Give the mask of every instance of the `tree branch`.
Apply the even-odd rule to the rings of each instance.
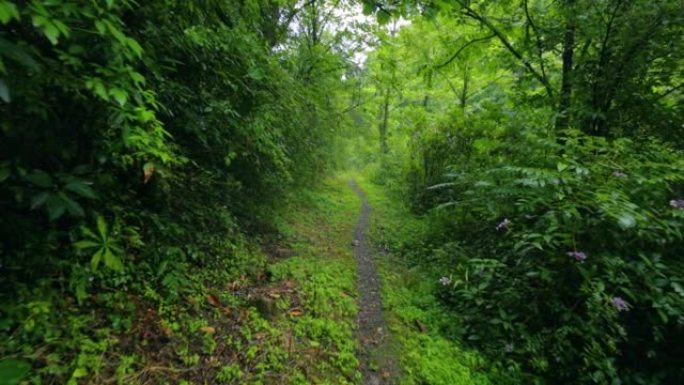
[[[537,52],[540,64],[541,75],[545,78],[547,78],[543,57],[543,47],[540,34],[538,29],[531,16],[529,12],[528,4],[528,0],[523,0],[523,2],[526,18],[535,35],[536,40]]]
[[[470,41],[457,50],[448,60],[441,64],[435,67],[437,69],[441,68],[451,63],[464,49],[473,44],[478,42],[487,40],[492,38],[496,36],[493,34],[488,36],[480,38],[475,39]]]
[[[487,17],[476,12],[461,0],[456,1],[461,5],[464,15],[480,22],[490,30],[499,40],[509,52],[521,62],[524,66],[533,76],[536,79],[544,86],[549,97],[554,98],[554,93],[553,89],[547,78],[537,71],[523,55],[515,49],[501,31],[494,25],[491,22]]]
[[[655,96],[657,96],[655,100],[657,101],[667,96],[673,92],[678,90],[684,87],[684,83],[681,84],[672,88],[661,94],[657,95]]]

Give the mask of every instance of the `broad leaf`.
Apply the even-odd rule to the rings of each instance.
[[[23,360],[12,358],[0,360],[0,385],[14,385],[19,384],[21,380],[25,378],[32,366],[27,362]]]

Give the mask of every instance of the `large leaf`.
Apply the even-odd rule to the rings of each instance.
[[[9,103],[11,100],[9,89],[6,83],[3,79],[0,79],[0,100],[4,101],[5,103]]]
[[[25,176],[28,181],[37,186],[43,188],[50,188],[55,184],[51,176],[45,172],[41,170],[35,170],[35,171]]]
[[[19,20],[20,15],[17,9],[16,5],[11,2],[4,0],[0,0],[0,23],[5,24],[9,22],[10,20],[15,19]]]
[[[51,194],[48,198],[46,202],[47,211],[48,211],[49,220],[53,221],[61,217],[66,211],[67,207],[64,201],[57,195]]]
[[[31,203],[30,207],[31,209],[35,209],[45,204],[45,203],[50,196],[51,195],[48,191],[44,191],[35,195],[31,198]]]
[[[106,266],[114,270],[115,270],[119,271],[123,269],[123,265],[121,260],[119,256],[115,255],[110,248],[106,248],[104,252],[104,258],[105,266]]]
[[[74,216],[81,217],[85,214],[84,210],[82,206],[62,192],[61,191],[58,195],[69,213]]]
[[[0,183],[4,182],[7,178],[8,179],[11,174],[11,170],[9,166],[10,165],[0,165]]]
[[[390,19],[390,13],[384,10],[380,10],[382,11],[377,12],[376,16],[378,24],[384,25],[388,23]]]
[[[98,198],[95,192],[85,181],[80,180],[76,180],[68,183],[64,186],[65,189],[75,193],[83,197],[94,199]]]
[[[101,238],[101,239],[106,240],[108,237],[108,230],[107,225],[105,219],[101,216],[97,216],[96,222],[98,231]]]
[[[97,270],[99,264],[102,259],[104,252],[104,248],[100,248],[92,255],[91,260],[91,267],[93,270]]]
[[[23,360],[15,359],[11,358],[9,359],[5,359],[0,361],[0,385],[15,385],[19,383],[26,375],[29,371],[31,367],[29,363]]]
[[[73,243],[73,246],[78,249],[87,249],[92,248],[99,247],[102,245],[99,243],[94,241],[86,240],[82,240]]]

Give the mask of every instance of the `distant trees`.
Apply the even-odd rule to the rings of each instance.
[[[482,31],[479,36],[451,48],[455,54],[453,60],[465,49],[476,50],[488,41],[496,41],[526,73],[544,89],[549,105],[555,105],[555,128],[577,127],[592,135],[645,134],[646,126],[636,123],[638,116],[649,117],[647,124],[653,129],[650,133],[674,139],[669,128],[681,125],[681,104],[675,101],[681,98],[682,66],[681,60],[684,49],[682,41],[682,3],[676,0],[640,1],[607,1],[569,0],[561,2],[535,1],[509,2],[458,1],[452,3],[427,3],[410,1],[395,3],[369,2],[367,9],[398,14],[448,15],[462,26]],[[654,111],[645,115],[645,110]]]

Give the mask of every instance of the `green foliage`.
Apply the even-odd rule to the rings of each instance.
[[[152,361],[211,366],[203,357],[241,347],[220,341],[221,332],[195,340],[198,318],[214,319],[185,301],[202,299],[206,289],[220,287],[243,276],[255,279],[263,273],[264,256],[257,252],[250,237],[270,231],[272,212],[291,189],[310,185],[334,164],[336,136],[347,125],[341,111],[342,74],[348,66],[339,33],[328,27],[307,34],[304,26],[319,25],[327,14],[328,4],[299,6],[293,1],[207,1],[200,4],[184,1],[0,1],[0,222],[0,301],[2,305],[0,358],[15,357],[31,364],[27,378],[36,383],[136,382],[143,367]],[[270,352],[262,354],[260,342],[246,337],[230,343],[252,345],[249,357],[219,357],[228,366],[220,381],[262,382],[282,364],[274,330],[249,324],[244,330],[267,334]],[[230,319],[235,324],[260,322]],[[197,383],[191,372],[184,380]],[[145,352],[164,351],[153,358]],[[167,372],[151,374],[163,379]],[[219,376],[212,366],[209,376]]]
[[[350,192],[338,199],[340,180],[305,195],[301,215],[287,211],[288,194],[313,185],[349,151],[354,163],[425,219],[375,227],[374,236],[381,248],[396,253],[420,273],[416,282],[387,266],[386,278],[409,283],[386,288],[386,298],[394,307],[394,328],[402,337],[407,383],[448,383],[659,384],[683,382],[680,341],[684,323],[682,248],[683,165],[682,160],[682,18],[679,0],[643,1],[362,1],[363,13],[375,16],[376,25],[341,15],[357,5],[347,2],[276,0],[131,1],[0,0],[0,351],[0,378],[11,383],[91,383],[176,382],[271,383],[284,371],[289,383],[359,381],[353,343],[353,271],[344,234],[350,234],[358,202]],[[279,299],[274,320],[248,298],[255,284],[275,285],[298,280],[298,297]],[[274,230],[287,238],[300,257],[269,266],[257,243],[271,243]],[[307,348],[287,352],[281,342],[288,334]],[[418,334],[410,323],[420,320],[431,328]],[[379,209],[389,219],[409,213]],[[316,361],[311,372],[300,363]],[[465,351],[466,343],[482,352]]]
[[[372,242],[387,254],[377,260],[383,284],[383,300],[389,325],[396,342],[388,355],[395,355],[401,362],[403,374],[401,384],[509,384],[524,383],[519,369],[514,363],[490,361],[476,352],[463,347],[459,340],[464,329],[456,315],[441,304],[435,290],[439,274],[444,271],[442,266],[417,266],[411,263],[416,254],[422,258],[421,251],[425,250],[419,246],[427,235],[428,218],[419,218],[415,216],[383,187],[364,180],[363,186],[373,207]]]
[[[20,382],[26,375],[30,369],[30,364],[25,361],[21,360],[13,359],[3,359],[0,363],[0,376],[2,377],[2,381],[0,384],[5,385],[15,385],[20,383]]]
[[[402,255],[410,268],[426,272],[435,285],[422,290],[439,298],[458,328],[446,337],[478,349],[493,361],[520,371],[525,382],[557,384],[663,384],[682,382],[682,362],[675,341],[682,337],[682,265],[677,256],[682,253],[682,166],[681,139],[672,134],[681,126],[681,54],[681,5],[676,2],[519,1],[394,2],[364,1],[366,14],[389,12],[393,18],[408,17],[412,24],[392,23],[376,32],[377,48],[369,54],[358,95],[367,102],[354,119],[364,128],[357,138],[355,161],[379,184],[425,219],[423,228],[403,223],[395,228],[379,223],[375,236],[381,247]]]
[[[95,250],[91,257],[91,266],[93,270],[97,270],[100,261],[104,261],[106,267],[116,270],[123,270],[123,265],[121,259],[123,252],[121,245],[114,239],[112,239],[112,235],[109,231],[106,223],[103,217],[98,216],[96,220],[97,228],[97,233],[86,227],[82,227],[81,230],[84,239],[74,243],[74,247],[79,250]]]
[[[447,226],[456,241],[445,245],[436,252],[444,266],[456,266],[450,278],[454,282],[442,291],[443,299],[465,314],[466,338],[493,352],[501,352],[504,345],[513,347],[504,354],[529,363],[528,370],[542,374],[555,383],[610,383],[619,379],[626,383],[637,383],[646,375],[671,381],[682,375],[677,365],[662,365],[668,358],[669,344],[681,331],[684,303],[681,294],[681,266],[676,257],[682,250],[681,211],[668,205],[682,184],[683,156],[656,142],[637,143],[624,139],[612,141],[569,132],[557,142],[530,133],[518,139],[528,145],[511,148],[495,141],[480,155],[489,159],[490,167],[459,167],[448,174],[449,182],[438,187],[449,191],[443,214],[460,220]],[[620,307],[618,297],[628,302],[627,308]]]

